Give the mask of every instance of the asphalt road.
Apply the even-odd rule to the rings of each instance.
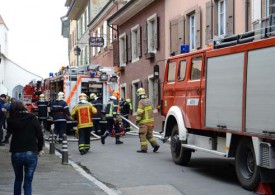
[[[153,153],[150,145],[147,154],[136,153],[136,150],[139,149],[139,140],[138,136],[130,135],[126,135],[121,140],[125,142],[121,145],[116,145],[113,137],[107,137],[105,146],[101,144],[100,140],[91,141],[91,151],[83,156],[78,152],[77,142],[69,141],[68,145],[69,155],[69,159],[81,167],[96,180],[102,182],[111,189],[115,189],[118,193],[130,195],[141,194],[159,195],[163,194],[168,195],[172,194],[175,195],[179,194],[190,195],[211,195],[215,194],[220,195],[237,195],[256,194],[242,189],[237,180],[234,169],[234,159],[227,159],[200,152],[193,153],[189,166],[187,167],[176,165],[173,161],[170,152],[170,145],[159,141],[160,147],[159,152]],[[57,144],[56,147],[61,149],[61,145]],[[71,139],[70,135],[68,138]]]

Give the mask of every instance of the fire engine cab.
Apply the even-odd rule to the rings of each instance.
[[[187,165],[191,158],[192,152],[202,151],[224,157],[234,157],[236,175],[243,188],[252,191],[256,189],[260,183],[275,183],[275,37],[265,34],[264,39],[259,38],[252,32],[228,37],[218,43],[214,43],[214,47],[170,57],[167,61],[163,83],[161,112],[165,116],[163,141],[170,139],[172,158],[176,164]]]

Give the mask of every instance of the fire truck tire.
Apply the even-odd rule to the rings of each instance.
[[[255,191],[260,181],[260,173],[259,168],[256,163],[256,159],[253,145],[250,139],[241,139],[237,147],[236,153],[235,164],[235,169],[237,177],[240,183],[244,189],[251,191]]]
[[[181,146],[183,142],[180,140],[179,139],[179,133],[177,124],[173,126],[171,137],[171,142],[170,144],[172,157],[175,163],[181,165],[187,165],[189,162],[191,158],[191,154],[192,150],[185,148],[184,148]]]

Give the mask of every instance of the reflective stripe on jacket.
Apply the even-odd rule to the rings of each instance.
[[[136,121],[140,124],[150,123],[154,122],[153,111],[153,107],[151,101],[147,98],[145,99],[141,99],[139,102],[137,112]]]
[[[73,117],[76,116],[78,123],[77,127],[80,129],[83,128],[89,127],[93,127],[93,123],[92,118],[93,114],[95,114],[97,113],[97,109],[90,103],[83,103],[79,102],[73,109],[71,113],[72,118]]]
[[[106,118],[111,118],[116,117],[118,108],[118,101],[116,100],[109,100],[106,106]]]

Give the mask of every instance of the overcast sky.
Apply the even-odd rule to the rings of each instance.
[[[0,0],[0,14],[9,30],[8,33],[8,44],[9,42],[8,51],[8,56],[12,61],[26,69],[44,78],[48,77],[50,72],[56,72],[63,66],[68,66],[68,55],[67,50],[68,43],[66,38],[61,35],[61,22],[60,18],[67,14],[67,9],[64,5],[66,0]]]

